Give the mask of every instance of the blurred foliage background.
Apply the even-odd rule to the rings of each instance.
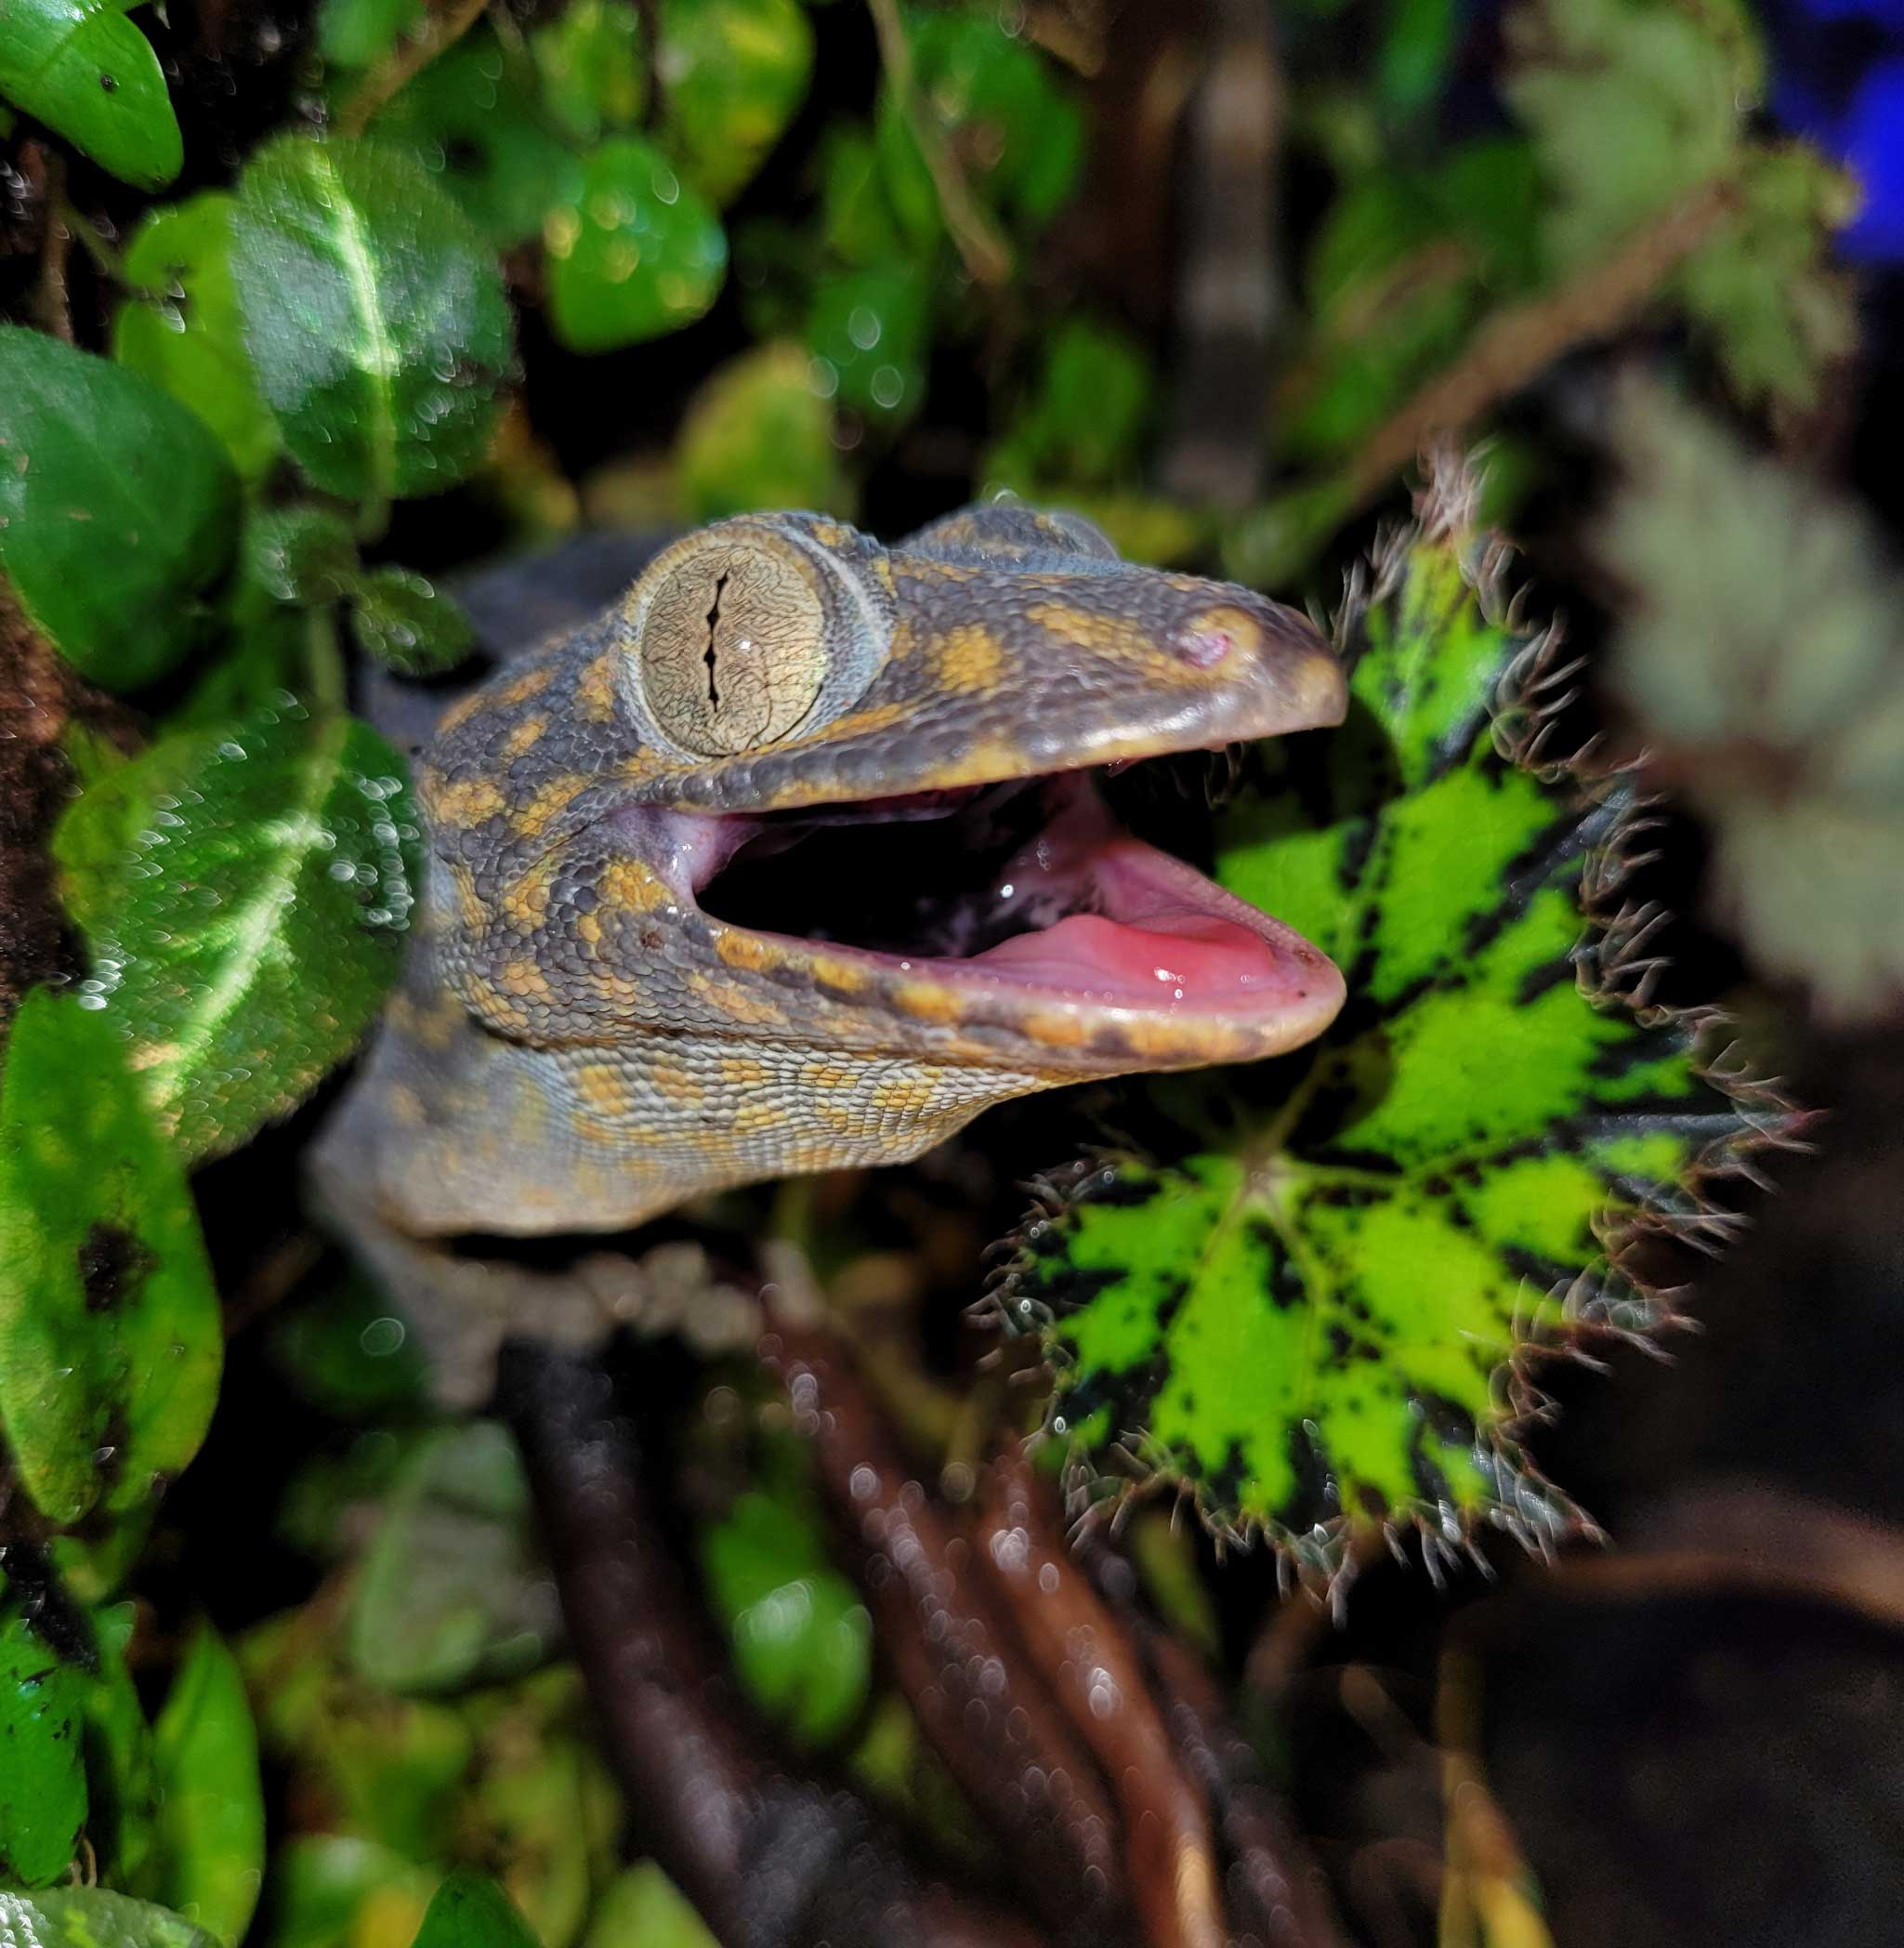
[[[1465,531],[1512,530],[1595,663],[1556,710],[1678,804],[1651,891],[1693,913],[1661,993],[1681,1005],[1729,994],[1762,1069],[1788,1030],[1891,1020],[1904,967],[1904,691],[1892,540],[1904,517],[1890,438],[1904,399],[1904,15],[1873,0],[320,0],[317,6],[7,0],[0,24],[0,640],[10,676],[0,935],[12,1024],[0,1107],[0,1933],[46,1943],[467,1944],[690,1947],[706,1930],[652,1861],[626,1863],[623,1815],[536,1551],[521,1461],[498,1424],[441,1415],[400,1318],[301,1223],[294,1178],[314,1094],[361,1039],[400,963],[420,840],[401,752],[348,710],[378,675],[450,676],[474,647],[457,573],[591,528],[658,533],[756,507],[825,508],[888,535],[1001,492],[1085,511],[1134,559],[1221,574],[1327,609],[1435,440],[1483,447]],[[744,1690],[787,1737],[986,1877],[998,1861],[879,1663],[870,1614],[829,1556],[809,1463],[749,1365],[666,1365],[685,1416],[679,1521]],[[1438,1770],[1464,1699],[1415,1591],[1340,1669],[1353,1742],[1266,1741],[1313,1824],[1346,1836],[1330,1864],[1360,1939],[1545,1940],[1527,1863],[1493,1828],[1441,1812]],[[887,1409],[951,1470],[1001,1405],[950,1325],[1026,1177],[1079,1150],[1063,1111],[1036,1109],[899,1191],[838,1183],[776,1208],[873,1347]],[[1271,1625],[1274,1568],[1237,1566],[1155,1508],[1134,1521],[1131,1551],[1169,1628],[1258,1691],[1302,1626]],[[1513,651],[1520,621],[1474,600],[1446,628]],[[676,1282],[710,1317],[699,1244],[675,1239]],[[1352,1685],[1412,1659],[1406,1706]],[[1377,1895],[1352,1882],[1383,1846]]]

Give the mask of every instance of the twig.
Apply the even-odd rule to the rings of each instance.
[[[690,1599],[645,1491],[640,1451],[601,1362],[533,1341],[508,1340],[499,1357],[499,1401],[520,1446],[574,1648],[598,1718],[601,1739],[627,1796],[637,1838],[689,1897],[728,1948],[884,1948],[897,1941],[929,1948],[1038,1948],[1037,1938],[1014,1921],[921,1877],[857,1797],[780,1773],[710,1655],[710,1628]]]
[[[1123,1937],[1118,1916],[1126,1893],[1116,1816],[1093,1762],[998,1616],[973,1569],[974,1547],[912,1478],[895,1453],[873,1401],[845,1355],[823,1335],[799,1328],[782,1316],[761,1346],[764,1362],[786,1385],[799,1429],[813,1440],[820,1484],[858,1554],[862,1588],[893,1675],[952,1773],[1017,1869],[1026,1895],[1056,1932],[1106,1941]]]
[[[337,112],[337,128],[345,136],[360,136],[372,119],[414,76],[466,33],[484,12],[490,0],[457,0],[440,11],[427,10],[420,25],[374,66]]]
[[[965,265],[978,282],[991,289],[1006,284],[1014,269],[1010,248],[975,198],[958,162],[917,95],[910,45],[895,0],[868,0],[881,57],[901,114],[918,147],[934,184],[948,230]]]
[[[32,144],[40,153],[43,180],[44,215],[39,277],[33,298],[34,315],[44,329],[68,345],[75,343],[68,287],[67,266],[73,233],[61,219],[66,203],[64,161],[58,151]]]
[[[1181,1767],[1135,1648],[1066,1547],[1048,1501],[1019,1452],[994,1461],[978,1516],[979,1561],[1010,1605],[1014,1621],[1037,1666],[1111,1781],[1123,1810],[1131,1879],[1146,1938],[1155,1948],[1223,1948],[1233,1938],[1223,1906],[1215,1838],[1203,1797]]]
[[[1457,434],[1498,402],[1513,394],[1565,352],[1612,335],[1635,319],[1666,276],[1705,242],[1719,224],[1738,208],[1739,190],[1730,178],[1721,178],[1688,195],[1626,241],[1611,257],[1594,265],[1550,295],[1505,309],[1488,321],[1455,364],[1431,381],[1373,433],[1347,467],[1342,480],[1354,508],[1384,491],[1437,435]]]

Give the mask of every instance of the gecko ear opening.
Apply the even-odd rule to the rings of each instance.
[[[808,567],[795,549],[763,535],[715,532],[685,546],[672,563],[662,563],[643,608],[637,653],[643,694],[658,724],[680,746],[703,755],[725,756],[770,744],[787,736],[808,717],[822,689],[827,670],[825,612]]]

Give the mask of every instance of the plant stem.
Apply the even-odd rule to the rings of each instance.
[[[955,156],[917,95],[911,50],[895,0],[867,0],[877,35],[881,59],[904,119],[918,146],[934,184],[947,228],[966,269],[980,284],[996,289],[1009,281],[1014,266],[1010,248],[974,196]]]
[[[414,33],[393,48],[370,72],[338,112],[337,125],[340,134],[359,136],[388,100],[437,56],[458,40],[485,11],[489,0],[458,0],[440,11],[429,11]]]
[[[306,616],[306,667],[309,694],[316,715],[328,716],[343,713],[347,706],[344,663],[337,633],[335,605],[324,604],[311,609]]]

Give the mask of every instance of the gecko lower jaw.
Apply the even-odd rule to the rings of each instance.
[[[1229,894],[1194,868],[1123,831],[1105,803],[1090,771],[1070,771],[1030,781],[764,818],[708,819],[689,883],[703,913],[790,948],[858,960],[1010,1005],[1178,1019],[1211,1018],[1247,1031],[1258,1053],[1269,1053],[1307,1041],[1333,1019],[1345,997],[1342,977],[1330,959],[1286,926]]]

